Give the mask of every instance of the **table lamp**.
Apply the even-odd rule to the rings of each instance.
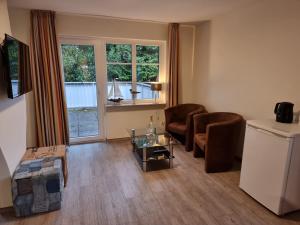
[[[154,91],[155,102],[156,104],[156,100],[157,98],[158,92],[162,90],[162,83],[157,82],[153,82],[152,84],[151,82],[151,90]]]

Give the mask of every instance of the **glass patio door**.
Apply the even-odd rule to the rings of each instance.
[[[77,143],[89,141],[95,141],[99,140],[103,137],[102,130],[102,115],[100,106],[99,83],[97,78],[96,51],[96,45],[89,41],[76,40],[61,40],[60,46],[61,48],[61,53],[62,69],[64,77],[64,82],[66,101],[68,114],[70,139],[70,143]]]

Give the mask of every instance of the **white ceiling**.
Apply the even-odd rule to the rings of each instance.
[[[155,21],[164,22],[194,22],[209,19],[214,16],[221,14],[233,9],[253,2],[258,0],[8,0],[9,6],[33,9],[53,10],[59,12],[64,12],[81,14],[105,16],[132,19]]]

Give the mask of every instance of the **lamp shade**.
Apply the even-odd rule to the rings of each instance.
[[[151,90],[154,91],[161,91],[162,89],[162,83],[154,82],[156,83],[151,83]]]

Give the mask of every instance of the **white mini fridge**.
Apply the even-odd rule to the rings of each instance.
[[[247,122],[244,147],[240,181],[240,188],[277,215],[282,215],[300,209],[300,125],[296,124],[287,124],[279,123],[274,120],[249,120]]]

